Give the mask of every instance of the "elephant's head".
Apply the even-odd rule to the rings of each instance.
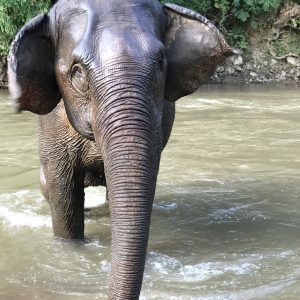
[[[63,97],[69,121],[78,132],[87,138],[95,141],[104,161],[112,222],[112,271],[110,283],[110,295],[112,299],[137,299],[141,288],[149,230],[150,217],[163,141],[162,123],[165,100],[172,102],[195,91],[214,71],[217,65],[233,52],[215,26],[202,16],[188,9],[169,4],[162,6],[155,0],[59,0],[48,13],[37,16],[22,28],[12,45],[8,65],[9,84],[11,93],[17,104],[19,110],[28,110],[38,114],[48,114]]]

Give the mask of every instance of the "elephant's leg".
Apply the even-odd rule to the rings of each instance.
[[[40,169],[40,188],[43,195],[46,200],[49,201],[49,193],[47,184],[45,175],[43,166],[41,166]]]
[[[54,235],[66,239],[84,239],[84,175],[82,171],[77,171],[73,168],[65,168],[59,169],[59,165],[55,168],[52,164],[51,168],[56,172],[50,172],[47,176],[48,200],[51,212]]]

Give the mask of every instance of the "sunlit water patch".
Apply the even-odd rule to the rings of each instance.
[[[234,87],[221,86],[206,86],[196,94],[178,101],[175,127],[169,144],[163,153],[152,217],[149,245],[141,299],[204,300],[299,299],[300,291],[300,155],[300,98],[298,89],[290,87],[273,87],[267,88],[256,86]],[[0,299],[106,299],[110,266],[111,225],[109,216],[105,215],[99,206],[105,202],[105,188],[86,188],[86,240],[81,243],[68,243],[52,237],[51,220],[48,205],[39,191],[39,166],[37,136],[37,117],[29,113],[15,115],[5,92],[0,93],[0,230]]]

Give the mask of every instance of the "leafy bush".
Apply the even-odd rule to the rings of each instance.
[[[245,0],[234,0],[233,5],[232,12],[236,19],[242,22],[245,22],[250,20],[250,24],[255,28],[257,25],[257,19],[261,14],[266,13],[270,11],[278,9],[281,5],[283,1],[281,0]]]
[[[8,51],[10,45],[15,35],[22,26],[29,20],[34,16],[41,12],[46,11],[50,4],[50,0],[0,0],[0,60],[5,62]]]
[[[299,34],[295,33],[290,33],[288,36],[282,35],[281,38],[276,40],[272,43],[275,54],[279,57],[283,56],[292,55],[300,56],[300,38]]]

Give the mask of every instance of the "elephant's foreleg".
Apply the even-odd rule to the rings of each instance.
[[[42,165],[40,168],[40,188],[43,195],[46,200],[49,201],[49,193],[47,184],[46,179],[46,178],[43,167]]]
[[[56,169],[52,176],[48,174],[47,182],[48,192],[48,200],[51,211],[54,235],[66,239],[84,239],[84,177],[83,173],[77,171],[72,168],[68,169],[60,170]]]

